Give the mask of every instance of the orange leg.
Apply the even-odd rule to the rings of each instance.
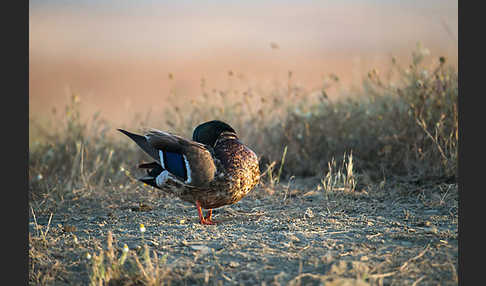
[[[212,209],[209,209],[209,210],[206,216],[205,217],[206,220],[212,221]]]
[[[200,201],[196,201],[196,205],[200,221],[201,224],[210,225],[212,225],[216,223],[211,220],[212,211],[210,208],[208,215],[209,216],[204,217],[202,211],[201,206],[199,202]]]

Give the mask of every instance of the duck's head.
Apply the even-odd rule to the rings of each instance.
[[[224,122],[217,120],[213,120],[201,124],[196,127],[194,131],[192,140],[201,143],[214,147],[214,145],[217,140],[223,132],[233,134],[236,138],[236,132],[231,126]]]

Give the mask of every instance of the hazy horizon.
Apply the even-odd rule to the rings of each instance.
[[[101,112],[103,117],[120,123],[132,119],[135,113],[160,108],[171,91],[177,90],[183,100],[192,96],[199,96],[201,79],[205,79],[207,88],[242,88],[256,86],[268,89],[277,82],[286,82],[288,71],[292,71],[294,80],[309,90],[319,89],[326,75],[333,73],[340,77],[344,87],[357,84],[372,67],[383,69],[390,65],[390,58],[395,55],[403,65],[408,64],[411,52],[418,42],[430,50],[431,57],[446,56],[451,64],[457,64],[457,37],[458,29],[457,1],[398,1],[370,0],[334,2],[330,1],[241,1],[159,2],[155,1],[116,1],[38,1],[29,1],[29,102],[30,116],[45,116],[53,107],[60,108],[67,102],[69,90],[79,94],[86,113]],[[230,70],[236,75],[232,80],[227,76]],[[175,77],[169,80],[168,73]]]

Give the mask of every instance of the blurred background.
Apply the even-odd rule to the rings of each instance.
[[[293,82],[311,92],[322,89],[328,75],[339,77],[339,86],[329,90],[329,97],[339,97],[354,88],[360,88],[361,81],[371,69],[386,70],[390,65],[392,57],[405,65],[410,62],[411,52],[420,43],[431,62],[441,56],[447,57],[448,63],[457,66],[458,48],[458,2],[451,0],[408,0],[280,1],[217,1],[213,0],[195,1],[118,1],[113,0],[91,1],[29,0],[29,116],[40,122],[54,111],[62,110],[74,93],[81,102],[82,115],[87,117],[99,111],[103,118],[121,125],[130,123],[136,113],[146,113],[170,105],[183,105],[206,90],[254,88],[264,92],[286,83],[291,72]],[[151,116],[164,116],[155,112]]]

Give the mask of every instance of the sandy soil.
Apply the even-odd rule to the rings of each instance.
[[[216,209],[212,217],[221,223],[214,226],[199,225],[195,207],[135,183],[125,186],[106,186],[103,191],[73,194],[57,205],[48,206],[48,202],[30,203],[35,214],[30,217],[30,284],[45,283],[51,285],[85,285],[89,283],[91,261],[86,259],[86,253],[93,254],[106,247],[107,232],[112,232],[117,253],[121,253],[124,243],[134,252],[139,253],[144,243],[165,262],[160,266],[167,272],[163,279],[171,285],[323,285],[383,285],[457,285],[458,247],[458,193],[456,184],[437,183],[419,184],[409,181],[384,182],[380,185],[366,187],[356,192],[336,191],[326,192],[319,188],[319,178],[311,178],[271,188],[261,186],[237,204]],[[47,244],[43,243],[41,231],[46,231],[48,225]],[[129,281],[113,281],[115,285],[130,285]],[[138,228],[142,222],[147,230],[143,235]]]

